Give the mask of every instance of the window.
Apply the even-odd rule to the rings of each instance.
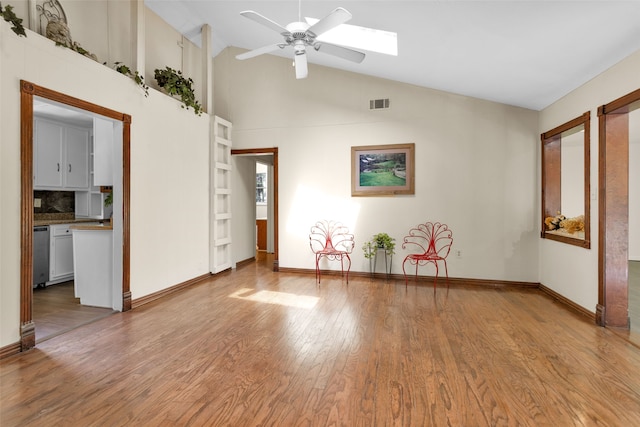
[[[267,204],[267,166],[260,163],[256,163],[256,204]]]
[[[590,248],[590,156],[589,152],[590,130],[590,113],[586,112],[581,116],[551,130],[541,135],[542,145],[542,212],[541,237],[583,247]]]

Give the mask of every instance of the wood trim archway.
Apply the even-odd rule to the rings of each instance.
[[[33,207],[33,97],[36,96],[81,109],[123,122],[123,227],[122,278],[123,288],[122,293],[123,311],[131,310],[130,273],[130,134],[131,116],[39,86],[27,81],[21,80],[21,137],[20,151],[21,155],[21,226],[20,237],[21,241],[20,282],[20,340],[21,352],[35,346],[35,325],[33,321],[33,291],[32,287],[33,273]]]
[[[596,308],[596,322],[602,326],[629,329],[628,302],[628,237],[629,187],[628,183],[629,159],[629,114],[631,104],[640,101],[640,89],[639,89],[598,108],[599,126],[599,202],[598,304]]]
[[[242,149],[231,149],[231,155],[269,154],[273,154],[273,161],[274,175],[273,179],[274,193],[272,197],[274,205],[274,252],[273,271],[279,271],[279,238],[278,240],[279,233],[278,198],[278,150],[277,146],[272,148]]]

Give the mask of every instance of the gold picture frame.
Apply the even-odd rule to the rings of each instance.
[[[369,146],[352,146],[351,151],[351,189],[352,196],[378,196],[401,195],[415,195],[415,143],[383,145]]]

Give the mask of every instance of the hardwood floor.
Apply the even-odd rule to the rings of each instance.
[[[42,288],[33,289],[33,317],[35,325],[36,341],[38,343],[114,313],[112,309],[80,305],[79,299],[74,297],[74,282],[70,281]]]
[[[430,283],[420,286],[355,277],[347,284],[338,276],[326,275],[318,287],[313,274],[274,273],[257,261],[126,313],[118,313],[43,342],[32,351],[0,361],[0,426],[187,426],[497,426],[506,425],[541,426],[640,426],[640,349],[589,319],[566,309],[536,289],[464,287],[439,288],[435,294]]]

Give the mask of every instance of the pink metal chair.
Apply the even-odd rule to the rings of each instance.
[[[449,285],[448,272],[446,260],[453,242],[452,232],[446,224],[426,222],[411,229],[408,236],[404,237],[402,248],[405,249],[411,245],[416,248],[420,252],[410,254],[405,257],[402,266],[405,279],[405,285],[407,285],[407,276],[405,268],[407,261],[416,267],[416,282],[417,280],[418,267],[432,262],[435,266],[436,272],[434,280],[434,289],[435,291],[438,274],[438,261],[443,261],[447,280],[447,286]]]
[[[354,235],[350,234],[347,227],[338,222],[322,220],[316,223],[311,229],[309,237],[311,250],[315,254],[316,274],[317,282],[320,283],[320,269],[319,265],[321,257],[325,257],[329,260],[340,260],[342,275],[344,275],[344,259],[348,261],[347,273],[346,278],[348,284],[348,277],[351,265],[350,254],[354,247]]]

